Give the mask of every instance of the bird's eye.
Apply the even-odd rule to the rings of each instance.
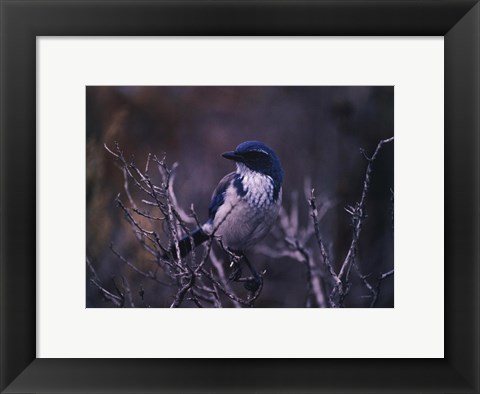
[[[248,159],[252,160],[256,160],[265,158],[267,156],[265,152],[259,151],[248,151],[250,152],[246,152],[245,155]]]

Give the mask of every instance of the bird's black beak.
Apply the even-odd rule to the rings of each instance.
[[[242,156],[237,154],[233,151],[229,151],[222,154],[223,157],[227,159],[239,162],[241,162],[243,161],[243,157]]]

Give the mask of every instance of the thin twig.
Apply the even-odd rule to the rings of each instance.
[[[362,152],[368,162],[360,202],[353,207],[349,207],[346,209],[352,216],[352,227],[353,225],[352,240],[347,255],[342,264],[338,277],[339,281],[334,288],[331,297],[334,306],[343,306],[343,303],[350,287],[349,282],[349,276],[351,268],[354,263],[357,250],[357,246],[362,227],[363,221],[365,218],[365,208],[367,196],[370,184],[370,177],[372,169],[372,165],[383,146],[388,143],[393,141],[394,137],[379,141],[372,157],[369,158],[363,150]]]

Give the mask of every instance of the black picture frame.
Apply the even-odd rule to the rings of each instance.
[[[92,0],[88,1],[16,0],[0,0],[1,56],[0,106],[1,192],[0,226],[1,280],[1,390],[6,393],[47,392],[391,392],[480,392],[479,369],[479,184],[480,6],[478,0],[438,0],[270,1],[166,1]],[[445,51],[445,359],[207,359],[36,359],[36,36],[58,36],[241,35],[275,35],[290,36],[311,35],[371,36],[444,36]]]

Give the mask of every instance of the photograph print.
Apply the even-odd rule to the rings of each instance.
[[[394,308],[394,86],[86,86],[86,308]]]

